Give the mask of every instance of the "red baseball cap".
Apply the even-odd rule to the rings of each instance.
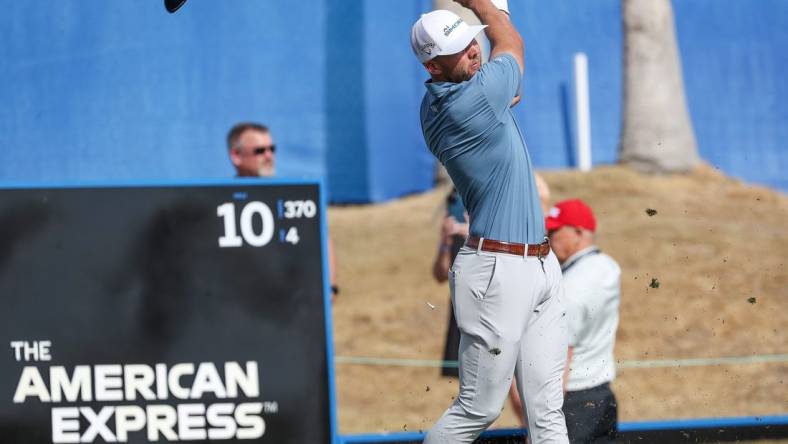
[[[549,210],[548,214],[545,221],[546,228],[548,232],[556,230],[564,226],[572,226],[587,229],[594,232],[596,228],[596,221],[591,208],[580,199],[571,199],[559,202]]]

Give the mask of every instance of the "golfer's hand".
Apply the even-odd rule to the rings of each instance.
[[[468,223],[461,223],[456,221],[453,216],[446,216],[441,228],[441,234],[442,238],[447,239],[451,239],[451,237],[455,235],[459,235],[464,237],[468,235],[469,227]]]
[[[510,104],[510,108],[516,106],[521,100],[521,95],[516,95],[518,96],[515,96]]]

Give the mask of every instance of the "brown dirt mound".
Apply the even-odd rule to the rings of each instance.
[[[763,187],[744,184],[705,166],[686,176],[643,176],[623,167],[603,167],[586,174],[566,171],[541,173],[552,189],[552,202],[572,197],[582,198],[592,206],[598,218],[598,244],[622,265],[622,302],[616,356],[619,361],[723,357],[788,353],[788,273],[787,196]],[[329,219],[339,261],[338,274],[342,292],[334,307],[334,335],[336,355],[425,360],[441,360],[448,317],[448,289],[432,280],[430,269],[435,250],[445,188],[380,205],[330,208]],[[614,385],[618,398],[621,421],[667,418],[788,414],[787,363],[719,365],[663,369],[622,369]],[[340,432],[349,433],[426,430],[450,403],[457,390],[456,380],[440,377],[438,368],[406,366],[379,366],[336,363]],[[518,426],[518,421],[507,407],[494,427]]]

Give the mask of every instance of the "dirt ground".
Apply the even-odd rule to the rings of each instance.
[[[609,166],[585,174],[571,171],[541,172],[552,190],[552,202],[571,197],[583,198],[594,209],[598,220],[598,245],[622,265],[621,319],[615,352],[618,361],[731,357],[788,353],[788,237],[785,226],[788,219],[788,195],[729,179],[710,167],[702,167],[691,175],[662,177],[642,176],[624,167]],[[440,376],[438,367],[357,364],[341,361],[345,356],[440,361],[449,317],[447,286],[433,282],[430,271],[436,248],[445,187],[434,191],[379,205],[329,208],[329,222],[339,262],[338,275],[342,292],[333,309],[335,352],[341,362],[335,364],[340,432],[344,434],[426,430],[450,403],[457,390],[457,380]],[[623,368],[614,384],[621,421],[698,417],[788,414],[788,362],[689,366],[674,368]],[[494,427],[512,427],[520,425],[508,405]],[[657,210],[651,217],[646,209]]]

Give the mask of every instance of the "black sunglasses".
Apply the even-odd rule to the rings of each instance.
[[[263,146],[257,147],[252,149],[252,152],[256,155],[262,155],[266,153],[266,152],[270,150],[271,154],[275,153],[276,147],[275,145],[272,145],[268,146]]]

